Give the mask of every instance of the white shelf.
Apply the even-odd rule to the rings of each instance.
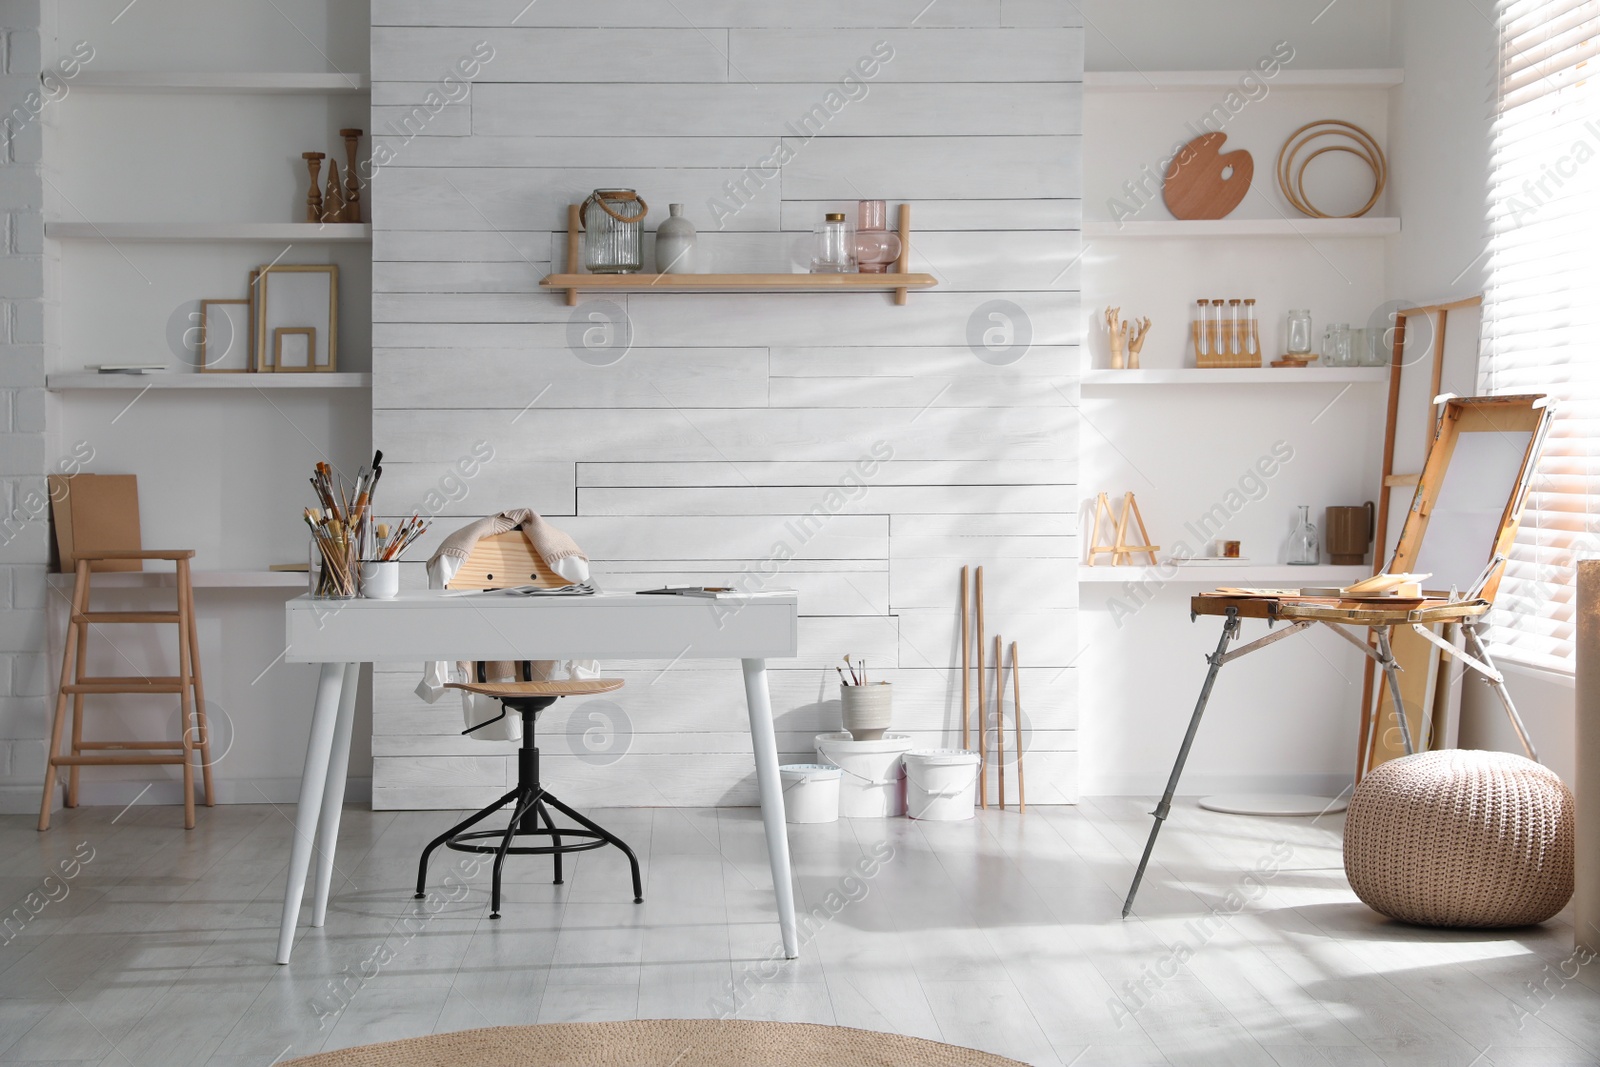
[[[1260,237],[1285,238],[1364,238],[1392,236],[1401,233],[1401,220],[1396,217],[1367,217],[1352,219],[1316,219],[1308,218],[1192,220],[1167,219],[1117,222],[1100,220],[1084,222],[1082,232],[1085,237],[1101,239],[1220,238]]]
[[[367,243],[371,241],[371,226],[366,224],[259,223],[199,223],[177,222],[132,223],[59,221],[46,223],[46,237],[59,240],[141,241],[156,242],[220,242],[231,241],[347,243]]]
[[[1238,87],[1246,73],[1238,70],[1214,71],[1085,72],[1083,84],[1086,91],[1091,93],[1180,91]],[[1313,69],[1297,70],[1285,68],[1269,79],[1258,75],[1263,83],[1272,88],[1337,89],[1390,89],[1403,83],[1405,73],[1400,69]]]
[[[290,389],[371,389],[371,374],[355,372],[313,373],[208,373],[169,371],[145,374],[102,374],[95,372],[74,372],[47,375],[46,389],[53,392],[95,390],[116,390],[131,391],[149,389],[170,390]]]
[[[1176,566],[1164,563],[1160,567],[1140,566],[1079,565],[1077,573],[1079,584],[1146,582],[1157,584],[1194,584],[1212,586],[1287,588],[1349,585],[1372,575],[1371,566],[1300,566],[1261,564],[1195,564]]]
[[[1225,368],[1209,369],[1193,368],[1125,370],[1097,369],[1083,372],[1079,381],[1083,388],[1118,388],[1140,386],[1196,385],[1302,385],[1388,382],[1389,368],[1326,368],[1322,367],[1288,368],[1257,368]]]
[[[95,70],[85,69],[71,80],[71,89],[79,91],[107,91],[153,93],[324,94],[355,94],[370,91],[370,78],[363,74],[266,72],[160,72]]]
[[[196,589],[293,589],[303,591],[307,588],[308,578],[306,572],[242,571],[219,571],[191,570],[191,580]],[[125,588],[173,588],[176,574],[171,571],[95,573],[91,580],[91,589]],[[56,589],[69,590],[74,585],[75,575],[52,573],[47,576],[50,585]]]

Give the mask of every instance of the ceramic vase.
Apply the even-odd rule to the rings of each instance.
[[[857,741],[879,740],[883,737],[891,722],[892,685],[887,682],[860,686],[850,685],[841,686],[841,710],[843,727]]]
[[[683,204],[670,204],[669,217],[658,226],[656,233],[655,254],[659,274],[696,274],[696,254],[697,234],[693,224],[682,215]]]

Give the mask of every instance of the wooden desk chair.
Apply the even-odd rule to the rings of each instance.
[[[68,808],[77,807],[81,766],[178,765],[182,768],[186,830],[195,827],[194,753],[199,752],[205,806],[214,806],[208,726],[199,657],[190,566],[193,550],[164,551],[100,551],[76,556],[75,583],[53,721],[38,829],[45,832],[49,827],[58,767],[69,767],[65,803]],[[92,624],[165,624],[177,627],[178,674],[174,676],[90,676],[85,673],[86,646]],[[176,694],[181,705],[180,738],[163,741],[86,740],[84,736],[85,696],[114,694]],[[90,609],[92,564],[135,562],[138,570],[144,560],[167,560],[175,562],[176,611],[97,612]],[[70,743],[66,753],[61,750],[68,714],[70,696]],[[130,568],[113,566],[99,570],[121,570]]]
[[[1443,411],[1395,552],[1383,573],[1431,572],[1435,585],[1449,591],[1410,597],[1305,596],[1289,591],[1203,593],[1191,599],[1191,619],[1202,615],[1222,617],[1223,629],[1179,750],[1122,910],[1125,918],[1131,909],[1222,666],[1316,625],[1326,626],[1356,647],[1383,671],[1404,751],[1409,755],[1416,750],[1403,705],[1391,635],[1398,628],[1406,628],[1484,678],[1492,686],[1530,759],[1537,754],[1479,631],[1500,584],[1534,474],[1554,415],[1541,395],[1441,398]],[[1291,625],[1229,651],[1246,617]],[[1465,638],[1465,651],[1434,633],[1432,626],[1459,627]],[[1375,646],[1344,627],[1364,627],[1375,637]],[[1436,513],[1450,518],[1425,536]],[[1367,730],[1377,731],[1380,717],[1372,715]],[[1460,476],[1449,478],[1453,461],[1459,461]]]
[[[518,784],[498,800],[451,827],[428,844],[419,861],[415,898],[423,899],[429,858],[441,845],[457,851],[496,855],[492,876],[491,919],[500,919],[502,868],[507,854],[550,855],[553,859],[555,884],[563,884],[562,855],[614,845],[630,862],[635,903],[643,902],[640,866],[632,849],[621,839],[553,796],[541,785],[534,727],[539,713],[562,697],[595,695],[623,688],[624,680],[608,678],[557,680],[537,680],[544,668],[524,659],[515,665],[521,681],[487,681],[487,664],[475,663],[476,682],[448,683],[446,687],[499,700],[502,715],[461,732],[468,735],[513,711],[522,717],[522,740],[518,752]],[[534,584],[549,587],[571,584],[551,571],[519,530],[480,540],[449,584],[450,589],[496,589]],[[504,829],[472,831],[472,827],[509,805],[512,814]],[[548,809],[553,808],[578,824],[578,828],[556,826]],[[516,838],[549,839],[549,844],[514,845]]]

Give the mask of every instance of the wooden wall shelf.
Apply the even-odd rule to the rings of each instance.
[[[936,287],[938,281],[931,274],[906,272],[910,257],[910,205],[899,205],[897,230],[902,247],[895,271],[878,274],[747,273],[743,274],[650,274],[638,273],[614,275],[581,273],[579,265],[582,236],[579,204],[571,204],[568,210],[567,252],[566,272],[550,274],[539,283],[545,288],[565,291],[567,305],[574,306],[579,292],[646,293],[721,293],[880,292],[893,293],[895,305],[905,305],[909,290]]]
[[[1280,564],[1212,564],[1200,563],[1171,566],[1164,563],[1159,567],[1137,566],[1078,566],[1077,579],[1080,584],[1136,582],[1147,580],[1164,584],[1198,584],[1214,586],[1266,587],[1270,588],[1343,585],[1351,584],[1371,575],[1371,566],[1337,566],[1333,565],[1295,566]]]

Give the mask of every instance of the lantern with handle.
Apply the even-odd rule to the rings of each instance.
[[[639,272],[642,267],[642,223],[648,211],[648,204],[632,189],[596,189],[580,208],[580,221],[584,230],[584,259],[586,268],[594,274],[616,274]]]

